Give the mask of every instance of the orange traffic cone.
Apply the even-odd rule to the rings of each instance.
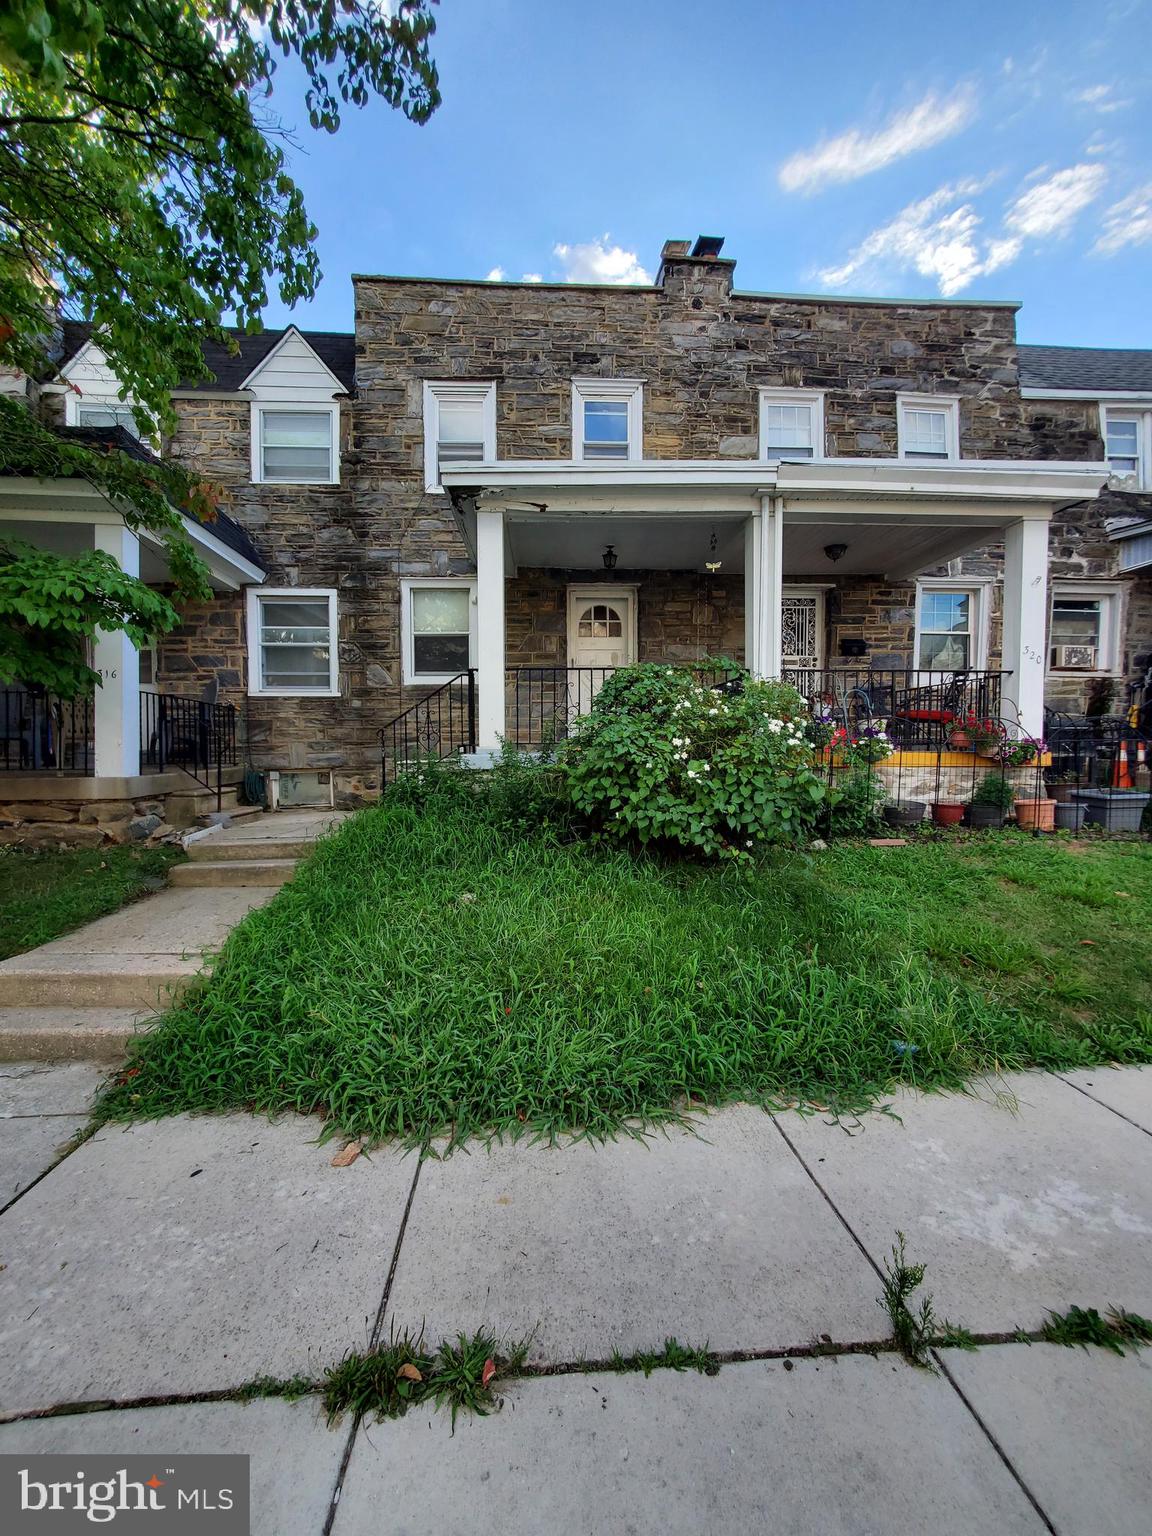
[[[1130,789],[1136,787],[1129,768],[1128,755],[1128,747],[1126,743],[1120,742],[1117,747],[1117,751],[1112,778],[1112,788]]]

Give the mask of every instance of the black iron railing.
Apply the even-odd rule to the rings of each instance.
[[[94,723],[93,698],[89,695],[64,700],[34,689],[0,689],[0,772],[44,772],[91,776],[94,770]]]
[[[618,668],[610,667],[521,667],[509,669],[506,675],[506,716],[508,740],[520,747],[532,747],[567,738],[576,720],[590,709],[601,688]],[[679,662],[670,664],[692,672],[704,685],[717,686],[726,681],[726,674],[714,668]]]
[[[422,761],[442,759],[477,750],[476,673],[473,668],[432,691],[392,720],[379,732],[382,785],[386,785]]]
[[[806,698],[813,715],[844,727],[851,735],[861,726],[882,720],[895,746],[909,750],[933,750],[947,746],[950,738],[967,724],[979,734],[983,725],[994,735],[1001,721],[1003,679],[1011,673],[973,670],[945,672],[916,669],[837,668],[829,669],[785,669],[782,677]]]
[[[216,793],[218,808],[221,802],[223,769],[237,764],[236,733],[236,711],[235,706],[162,693],[141,693],[139,698],[140,716],[140,773],[163,773],[174,769],[183,771]]]

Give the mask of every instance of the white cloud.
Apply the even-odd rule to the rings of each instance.
[[[1074,103],[1088,107],[1096,111],[1109,114],[1130,107],[1134,102],[1130,99],[1119,99],[1115,96],[1113,84],[1099,84],[1074,92],[1071,99]]]
[[[1102,233],[1092,248],[1092,253],[1105,256],[1113,255],[1127,246],[1143,244],[1152,241],[1152,183],[1148,183],[1111,206],[1104,212]]]
[[[626,250],[618,245],[609,245],[610,236],[606,234],[585,244],[556,244],[553,253],[560,260],[563,280],[570,283],[637,284],[651,284],[652,278],[648,271],[642,266],[636,253]]]
[[[1081,164],[1058,171],[1011,202],[1005,214],[1005,226],[1016,236],[1035,239],[1041,239],[1065,234],[1079,214],[1100,195],[1108,175],[1107,169],[1097,164]]]
[[[911,271],[936,280],[941,295],[950,296],[962,290],[976,278],[1009,263],[1019,254],[1020,242],[1014,238],[987,239],[978,234],[982,221],[969,199],[981,191],[988,183],[971,180],[944,186],[902,210],[894,220],[869,234],[840,266],[826,268],[818,274],[825,287],[840,288],[855,280],[881,287],[894,271]]]
[[[541,283],[543,280],[542,275],[538,273],[524,273],[521,280],[526,283]]]
[[[495,266],[486,274],[486,280],[493,282],[500,282],[505,280],[507,276],[506,270],[500,266]]]
[[[942,99],[932,92],[902,113],[896,114],[879,130],[869,134],[855,128],[790,157],[778,169],[778,182],[785,191],[811,194],[827,184],[855,180],[956,134],[971,120],[975,112],[975,96],[970,87],[961,87]]]

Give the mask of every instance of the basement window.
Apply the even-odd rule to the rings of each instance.
[[[958,436],[958,402],[934,397],[901,396],[897,400],[899,456],[903,459],[948,461],[959,457]]]
[[[284,696],[334,696],[338,693],[337,620],[337,594],[334,590],[294,588],[274,590],[251,588],[248,594],[249,693]]]

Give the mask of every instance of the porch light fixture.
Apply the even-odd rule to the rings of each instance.
[[[830,561],[835,562],[842,558],[846,552],[848,547],[846,543],[830,543],[824,547],[824,553]]]
[[[605,547],[602,556],[602,561],[604,569],[609,571],[615,569],[618,557],[612,544]]]

